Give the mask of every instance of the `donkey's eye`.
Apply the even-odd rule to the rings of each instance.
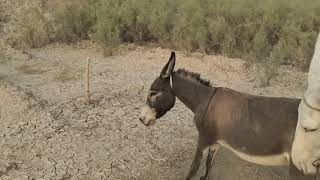
[[[153,91],[151,91],[150,93],[150,97],[154,96],[159,92]]]
[[[313,132],[317,130],[316,128],[303,128],[305,132]]]

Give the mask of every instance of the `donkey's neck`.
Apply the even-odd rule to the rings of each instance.
[[[318,38],[315,46],[314,53],[314,54],[311,61],[309,69],[308,78],[308,90],[314,90],[316,91],[320,89],[320,84],[319,86],[320,80],[320,35],[319,33]]]
[[[209,101],[212,94],[213,88],[214,87],[209,87],[200,83],[193,79],[188,77],[186,77],[177,73],[173,73],[172,80],[173,92],[175,96],[193,112],[195,112],[201,104],[201,103],[205,103]]]

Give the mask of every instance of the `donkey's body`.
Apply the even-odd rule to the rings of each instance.
[[[208,81],[201,79],[199,74],[183,70],[173,71],[175,60],[175,55],[173,52],[168,63],[164,68],[159,78],[154,81],[150,89],[147,104],[142,112],[141,121],[147,126],[155,124],[155,120],[161,117],[174,106],[176,96],[181,101],[195,114],[194,119],[199,135],[197,150],[188,175],[187,179],[191,179],[197,171],[203,156],[204,151],[209,147],[210,149],[206,164],[207,168],[206,175],[202,178],[206,179],[211,168],[217,151],[220,146],[228,148],[241,158],[247,161],[264,165],[289,165],[290,159],[291,146],[294,136],[298,115],[299,99],[275,97],[269,97],[257,96],[239,92],[230,89],[219,87],[212,87]]]
[[[231,150],[241,158],[251,162],[263,165],[288,165],[290,160],[289,156],[297,119],[297,110],[299,103],[299,99],[281,98],[256,96],[239,92],[224,88],[217,88],[215,93],[207,110],[206,117],[203,121],[199,120],[198,125],[199,135],[206,143],[211,144],[217,143]]]

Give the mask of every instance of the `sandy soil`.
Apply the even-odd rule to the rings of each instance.
[[[183,179],[188,171],[195,149],[197,133],[193,123],[192,113],[180,102],[151,128],[145,128],[138,120],[140,108],[144,103],[149,86],[167,61],[171,50],[152,47],[141,47],[132,45],[122,46],[120,54],[110,57],[103,57],[101,53],[84,42],[83,46],[51,45],[45,48],[29,50],[24,52],[10,49],[1,50],[0,62],[0,179],[106,179]],[[228,87],[233,89],[254,94],[275,96],[300,97],[306,86],[306,74],[289,67],[282,67],[279,78],[272,81],[272,86],[261,88],[257,80],[255,70],[245,70],[243,61],[239,59],[230,59],[219,56],[204,56],[196,53],[188,56],[178,51],[176,68],[185,68],[200,73],[215,85]],[[286,179],[287,173],[284,167],[262,167],[242,161],[227,150],[222,149],[218,154],[215,166],[212,172],[217,180],[278,180]],[[86,104],[83,98],[85,94],[84,77],[87,56],[91,58],[91,90],[93,98],[93,104]]]

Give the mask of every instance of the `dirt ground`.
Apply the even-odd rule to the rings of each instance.
[[[58,45],[51,45],[44,48],[21,51],[10,49],[2,49],[0,58],[0,179],[8,180],[41,179],[53,179],[57,180],[78,179],[88,180],[93,179],[127,180],[132,179],[169,179],[176,180],[183,179],[187,174],[195,149],[197,134],[193,121],[192,112],[178,101],[175,107],[156,123],[155,127],[145,128],[138,120],[140,108],[145,102],[146,94],[151,83],[160,72],[170,55],[170,50],[153,47],[142,47],[131,45],[123,46],[117,55],[110,57],[103,57],[101,53],[84,42],[78,46]],[[216,86],[225,86],[239,91],[262,95],[293,97],[300,97],[306,86],[306,74],[289,67],[283,67],[278,78],[272,81],[270,87],[259,87],[259,82],[254,69],[246,69],[243,60],[226,58],[221,56],[203,55],[194,53],[188,56],[181,52],[177,52],[177,59],[176,68],[184,68],[201,73],[203,77],[210,80]],[[216,180],[286,180],[287,173],[285,167],[264,167],[245,162],[223,148],[218,154],[213,172]],[[91,58],[91,88],[93,103],[87,105],[83,99],[85,94],[84,77],[87,56]]]

